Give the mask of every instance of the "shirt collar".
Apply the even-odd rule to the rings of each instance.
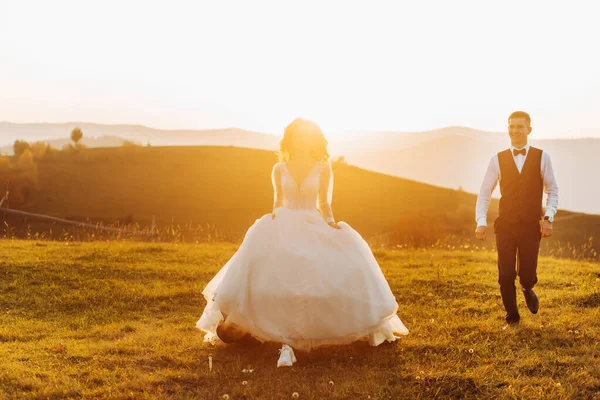
[[[528,154],[530,146],[529,144],[528,144],[523,147],[525,149],[526,153],[526,155]],[[513,150],[520,150],[522,149],[518,149],[512,145],[511,144],[510,149],[512,154]]]

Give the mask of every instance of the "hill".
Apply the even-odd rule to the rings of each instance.
[[[474,194],[478,192],[489,161],[494,154],[509,147],[510,143],[506,134],[499,134],[455,128],[409,135],[405,134],[392,134],[366,139],[362,138],[346,143],[345,158],[350,163],[368,169],[445,187],[460,188]],[[600,171],[600,139],[578,139],[538,140],[532,139],[530,144],[546,151],[550,154],[560,191],[560,204],[563,209],[569,209],[591,213],[600,214],[600,193],[592,182],[596,182],[596,171]]]
[[[270,175],[276,157],[273,152],[232,147],[135,147],[129,148],[87,149],[84,158],[67,156],[38,161],[39,191],[31,193],[28,202],[14,207],[23,210],[60,217],[104,219],[108,220],[130,215],[133,220],[147,226],[154,215],[159,226],[174,224],[210,224],[225,236],[240,238],[257,217],[271,212],[273,198]],[[334,163],[335,183],[333,208],[337,219],[346,221],[366,237],[380,237],[384,242],[426,244],[454,235],[471,239],[475,228],[474,215],[475,195],[369,171],[349,165]],[[556,219],[555,237],[544,242],[550,247],[559,242],[581,244],[589,237],[600,236],[600,217],[561,210]],[[490,207],[489,221],[494,220],[497,204],[495,200]],[[487,245],[494,245],[489,238]]]
[[[425,250],[375,251],[375,255],[399,304],[398,314],[411,332],[395,343],[374,348],[362,344],[318,350],[310,353],[296,352],[298,362],[290,369],[276,369],[278,344],[214,347],[202,342],[202,335],[194,326],[205,304],[200,291],[237,249],[232,244],[146,244],[121,242],[67,243],[4,240],[0,242],[0,359],[0,398],[178,398],[221,399],[225,393],[232,399],[290,399],[295,391],[301,399],[455,399],[459,398],[594,399],[600,389],[600,369],[597,361],[600,332],[600,285],[597,264],[541,258],[538,289],[541,308],[537,316],[528,313],[521,295],[518,304],[523,311],[521,327],[505,331],[494,254],[487,252]],[[213,358],[213,371],[208,367],[208,356]]]
[[[349,163],[366,169],[453,189],[461,188],[468,192],[477,193],[486,167],[493,154],[508,147],[509,143],[506,133],[483,131],[466,127],[456,126],[420,132],[347,132],[343,135],[329,135],[329,149],[333,157],[344,156]],[[279,137],[237,129],[203,130],[162,130],[136,125],[108,125],[81,122],[60,124],[20,124],[0,122],[0,154],[12,154],[11,144],[16,138],[31,141],[42,140],[61,148],[67,141],[72,127],[79,126],[85,131],[83,143],[90,147],[121,146],[124,139],[143,144],[149,143],[160,146],[203,145],[220,145],[273,150],[278,148]],[[592,183],[596,180],[595,171],[600,170],[600,139],[571,139],[541,140],[531,139],[532,144],[545,150],[551,155],[561,193],[561,208],[600,215],[600,193]]]

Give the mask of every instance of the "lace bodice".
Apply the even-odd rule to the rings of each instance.
[[[288,168],[287,163],[276,163],[272,171],[272,181],[274,189],[274,210],[280,207],[303,210],[318,209],[324,218],[329,221],[333,221],[333,213],[331,207],[331,193],[333,178],[331,167],[328,162],[317,162],[302,182],[296,182]]]

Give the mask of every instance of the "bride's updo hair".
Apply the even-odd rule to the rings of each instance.
[[[310,150],[311,157],[318,161],[327,161],[330,156],[327,150],[328,141],[326,139],[321,129],[315,122],[299,118],[298,118],[293,121],[285,128],[283,138],[280,143],[280,150],[278,154],[280,162],[285,162],[294,157],[294,138],[297,135],[304,135],[311,141]]]

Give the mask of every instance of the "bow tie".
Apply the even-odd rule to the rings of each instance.
[[[513,150],[513,155],[516,156],[520,154],[523,154],[521,155],[526,156],[526,149],[524,148],[520,150],[514,149]]]

